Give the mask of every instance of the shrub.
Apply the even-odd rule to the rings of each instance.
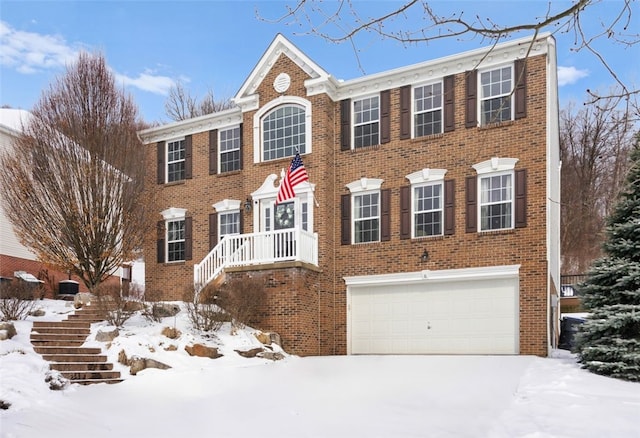
[[[227,311],[232,318],[232,325],[234,329],[242,329],[247,325],[251,325],[259,322],[260,311],[262,311],[266,301],[266,292],[264,279],[260,276],[235,278],[224,284],[218,292],[218,302],[221,307]]]
[[[192,287],[185,292],[184,299],[186,305],[189,319],[195,329],[202,331],[218,331],[224,323],[229,321],[229,316],[218,306],[217,301],[218,297],[216,288],[212,286],[207,286],[198,293]]]
[[[130,300],[126,299],[122,294],[119,285],[111,284],[101,284],[95,289],[94,293],[96,297],[96,303],[102,317],[111,325],[121,328],[125,321],[131,317],[135,312],[135,306],[131,306]]]
[[[5,282],[0,283],[0,316],[2,321],[10,321],[21,320],[27,317],[35,305],[34,297],[40,296],[42,292],[40,284],[34,285],[24,281],[16,280],[17,281]]]
[[[162,321],[163,318],[175,316],[180,310],[179,305],[167,303],[161,301],[162,296],[162,292],[158,290],[145,292],[145,297],[144,306],[142,314],[148,321],[158,323]]]

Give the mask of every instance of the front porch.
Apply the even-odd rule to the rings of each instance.
[[[318,266],[318,238],[317,233],[311,233],[300,228],[286,229],[234,235],[225,235],[215,247],[205,256],[201,262],[194,265],[194,286],[198,291],[214,280],[226,269],[244,267],[264,267],[285,262],[298,262]]]

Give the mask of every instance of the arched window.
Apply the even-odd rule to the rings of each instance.
[[[306,122],[305,109],[297,105],[285,105],[277,108],[264,117],[262,121],[263,157],[263,161],[272,160],[295,155],[296,152],[305,153],[306,139]]]

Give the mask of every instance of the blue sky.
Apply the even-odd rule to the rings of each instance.
[[[357,40],[358,58],[349,44],[333,44],[319,37],[306,34],[306,23],[276,23],[258,19],[256,13],[271,20],[283,15],[291,1],[260,0],[240,1],[163,1],[155,0],[127,1],[56,1],[2,0],[0,4],[0,104],[29,110],[57,76],[63,74],[65,66],[82,50],[102,52],[119,80],[133,97],[146,121],[168,122],[164,107],[168,89],[179,80],[194,97],[203,97],[209,89],[220,98],[233,97],[277,33],[282,33],[318,64],[338,79],[350,79],[369,74],[449,55],[487,45],[478,39],[457,40],[452,38],[408,47],[371,35],[363,35]],[[557,33],[561,107],[572,101],[580,103],[586,99],[585,89],[605,91],[614,84],[614,80],[591,53],[573,51],[573,35]],[[431,1],[432,6],[443,14],[453,11],[464,11],[466,18],[481,14],[499,22],[525,22],[545,14],[550,3],[536,0],[522,1]],[[615,72],[626,84],[638,87],[640,80],[640,44],[626,48],[603,39],[598,46]],[[597,31],[603,22],[619,11],[622,1],[605,0],[588,10],[584,18],[587,31]],[[396,0],[365,1],[353,0],[364,16],[392,10],[404,3]],[[422,17],[414,13],[403,22],[390,25],[401,26],[419,22]],[[640,21],[640,6],[634,1],[634,19]],[[568,6],[569,2],[554,2],[553,9]],[[338,3],[327,1],[330,6]]]

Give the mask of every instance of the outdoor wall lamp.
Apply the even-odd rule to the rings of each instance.
[[[428,251],[425,249],[422,254],[420,258],[422,262],[424,262],[428,261],[429,255]]]
[[[251,197],[248,196],[245,201],[244,204],[244,209],[246,213],[249,213],[252,209],[252,202]]]

